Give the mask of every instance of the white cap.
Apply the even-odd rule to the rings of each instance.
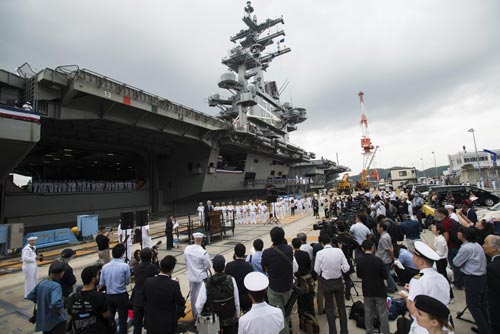
[[[443,207],[446,209],[454,209],[454,205],[453,205],[448,204]]]
[[[27,241],[30,241],[37,240],[38,237],[34,236],[30,236],[32,237],[27,238]]]
[[[417,256],[420,256],[428,259],[433,261],[437,261],[441,259],[440,258],[438,254],[431,248],[426,244],[420,241],[415,241],[414,246],[415,249],[414,252]]]
[[[205,235],[203,233],[197,232],[195,233],[192,234],[192,235],[194,239],[196,239],[203,238]]]
[[[250,273],[249,273],[245,276],[244,281],[244,286],[250,291],[260,291],[264,290],[268,287],[269,283],[269,279],[264,274],[260,272],[255,271]]]

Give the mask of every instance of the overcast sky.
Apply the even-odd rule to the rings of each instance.
[[[394,1],[256,0],[253,5],[259,21],[284,16],[285,45],[292,48],[292,52],[273,60],[265,78],[276,80],[279,87],[286,80],[291,81],[282,96],[282,102],[292,99],[294,106],[306,107],[308,118],[291,137],[293,143],[334,161],[338,152],[340,163],[351,167],[356,174],[361,170],[359,89],[364,91],[370,133],[374,144],[381,146],[375,165],[384,168],[399,165],[422,167],[421,157],[426,168],[434,166],[432,151],[436,153],[437,165],[448,164],[447,154],[459,152],[464,144],[468,150],[474,151],[472,135],[466,130],[475,128],[478,149],[499,149],[500,93],[500,1],[492,0],[471,1],[449,0]],[[47,1],[2,0],[0,6],[0,68],[12,71],[26,61],[37,69],[75,64],[215,116],[218,110],[207,107],[207,96],[214,92],[225,93],[217,88],[218,77],[227,69],[219,62],[232,46],[229,37],[245,27],[241,19],[246,1],[232,0],[187,0],[137,1],[125,0]]]

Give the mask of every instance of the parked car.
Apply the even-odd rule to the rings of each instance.
[[[497,203],[497,204],[491,207],[479,210],[477,210],[477,213],[478,219],[483,219],[487,221],[488,222],[492,220],[496,222],[500,222],[500,203]]]
[[[450,190],[454,198],[455,204],[460,204],[464,200],[469,199],[471,192],[478,198],[474,201],[478,205],[492,206],[500,202],[500,198],[493,194],[488,191],[478,188],[474,186],[458,185],[448,185],[444,186],[431,186],[429,189],[429,193],[436,192],[438,196],[439,203],[442,205],[446,200],[447,192]]]
[[[408,189],[413,189],[411,188],[415,187],[415,189],[418,193],[422,193],[428,191],[430,187],[434,186],[433,185],[423,184],[419,184],[409,183],[404,186]]]

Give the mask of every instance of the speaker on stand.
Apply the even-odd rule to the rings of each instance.
[[[121,216],[120,229],[125,232],[126,235],[125,240],[120,240],[124,243],[125,249],[125,263],[128,263],[130,259],[128,257],[128,245],[127,241],[131,236],[128,231],[128,230],[132,230],[134,227],[134,221],[135,215],[133,211],[128,211],[130,212],[121,212]]]

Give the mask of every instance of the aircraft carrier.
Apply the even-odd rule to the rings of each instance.
[[[269,192],[284,193],[307,192],[325,187],[325,177],[329,180],[345,169],[326,159],[315,160],[315,155],[289,142],[289,133],[296,130],[298,124],[306,120],[306,110],[280,100],[281,89],[275,81],[264,80],[265,71],[275,59],[291,51],[282,44],[284,19],[280,18],[258,21],[249,2],[243,11],[245,28],[229,38],[234,46],[222,60],[227,69],[218,82],[219,88],[229,91],[227,97],[212,93],[208,98],[209,106],[220,108],[219,116],[214,117],[101,74],[73,65],[35,71],[26,63],[17,69],[17,74],[0,69],[0,136],[0,145],[3,157],[0,163],[0,223],[22,223],[27,231],[72,225],[79,214],[99,214],[99,220],[117,218],[122,211],[146,209],[154,213],[172,211],[178,214],[193,212],[197,202],[209,199],[233,200],[265,197]],[[13,183],[9,172],[31,177],[31,183],[21,188]]]

